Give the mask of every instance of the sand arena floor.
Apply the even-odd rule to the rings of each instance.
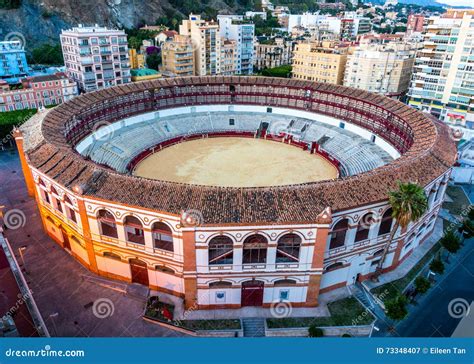
[[[193,184],[235,187],[252,187],[286,185],[337,178],[337,169],[323,158],[317,155],[313,155],[294,146],[267,140],[235,137],[223,137],[194,140],[170,146],[150,156],[139,163],[134,171],[134,175],[155,179]]]

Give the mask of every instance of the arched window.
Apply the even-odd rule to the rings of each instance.
[[[330,245],[329,249],[332,249],[340,247],[344,245],[346,234],[348,227],[348,220],[346,219],[342,219],[335,224],[332,230],[331,235]]]
[[[55,187],[53,186],[51,186],[51,193],[57,195],[58,196],[59,195]]]
[[[233,264],[233,242],[229,237],[225,236],[216,236],[210,240],[209,245],[209,265],[224,264]]]
[[[121,261],[121,257],[118,255],[112,252],[104,252],[103,255],[105,257],[116,260]]]
[[[291,262],[299,262],[299,255],[301,242],[301,238],[297,234],[289,233],[281,237],[278,241],[276,259],[276,263]]]
[[[334,263],[326,267],[325,272],[329,272],[340,268],[343,267],[343,263],[341,262],[337,262],[335,263]]]
[[[162,222],[155,222],[152,226],[152,234],[154,246],[155,248],[172,252],[174,251],[173,244],[173,239],[172,232],[169,226]]]
[[[63,211],[61,203],[59,199],[53,196],[52,199],[53,203],[53,207],[57,210],[62,213]]]
[[[243,264],[260,263],[266,263],[267,247],[267,241],[265,237],[261,235],[256,234],[250,236],[246,238],[243,244]]]
[[[64,202],[72,206],[73,206],[73,204],[69,197],[66,195],[64,195]]]
[[[116,238],[118,237],[117,233],[117,229],[114,216],[108,211],[106,210],[100,210],[97,217],[100,228],[100,231],[102,235],[110,237]]]
[[[125,232],[127,241],[138,244],[143,245],[145,244],[143,227],[140,220],[133,216],[126,216],[124,223]]]
[[[46,188],[45,182],[44,182],[42,178],[39,178],[39,185],[40,185]]]
[[[358,224],[357,230],[355,238],[355,242],[357,242],[368,239],[370,228],[373,222],[374,222],[374,218],[372,213],[367,213],[367,214],[363,216],[360,220]]]
[[[286,286],[295,285],[296,283],[296,281],[292,279],[282,279],[274,282],[274,286]]]
[[[209,283],[209,288],[231,288],[232,286],[232,282],[224,281],[215,281],[217,282],[213,282]]]
[[[373,253],[373,255],[374,257],[379,256],[383,254],[384,249],[380,249],[376,251]]]
[[[392,226],[393,221],[392,214],[392,210],[390,207],[384,214],[381,221],[379,230],[378,235],[378,236],[390,233]]]
[[[165,266],[157,265],[156,267],[155,265],[155,270],[163,273],[170,274],[175,274],[175,271],[172,269]]]

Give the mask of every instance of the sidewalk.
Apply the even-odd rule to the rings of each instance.
[[[381,285],[395,281],[406,276],[410,271],[419,261],[439,240],[443,234],[443,221],[441,218],[437,218],[433,231],[429,238],[426,240],[413,251],[408,258],[403,261],[398,267],[391,271],[380,276],[378,282],[374,282],[371,280],[364,281],[364,285],[370,290]]]

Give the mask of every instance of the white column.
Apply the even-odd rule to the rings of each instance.
[[[233,256],[233,271],[242,271],[243,251],[243,247],[241,244],[240,246],[236,246],[234,247]]]
[[[147,229],[143,229],[144,235],[145,247],[145,251],[149,253],[153,253],[154,251],[153,237],[152,234],[151,230]]]
[[[276,257],[277,245],[276,243],[272,243],[268,245],[267,249],[267,253],[266,262],[267,260],[266,266],[266,270],[269,271],[274,271],[276,268]]]

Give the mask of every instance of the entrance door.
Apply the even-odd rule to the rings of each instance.
[[[263,302],[264,282],[254,280],[250,281],[242,282],[241,302],[241,306],[262,306]]]
[[[147,266],[146,263],[137,259],[130,259],[129,263],[130,263],[132,282],[133,283],[138,283],[147,286],[149,285],[148,274]]]
[[[71,251],[71,247],[68,235],[64,228],[62,226],[60,227],[63,239],[63,248],[68,250]]]

